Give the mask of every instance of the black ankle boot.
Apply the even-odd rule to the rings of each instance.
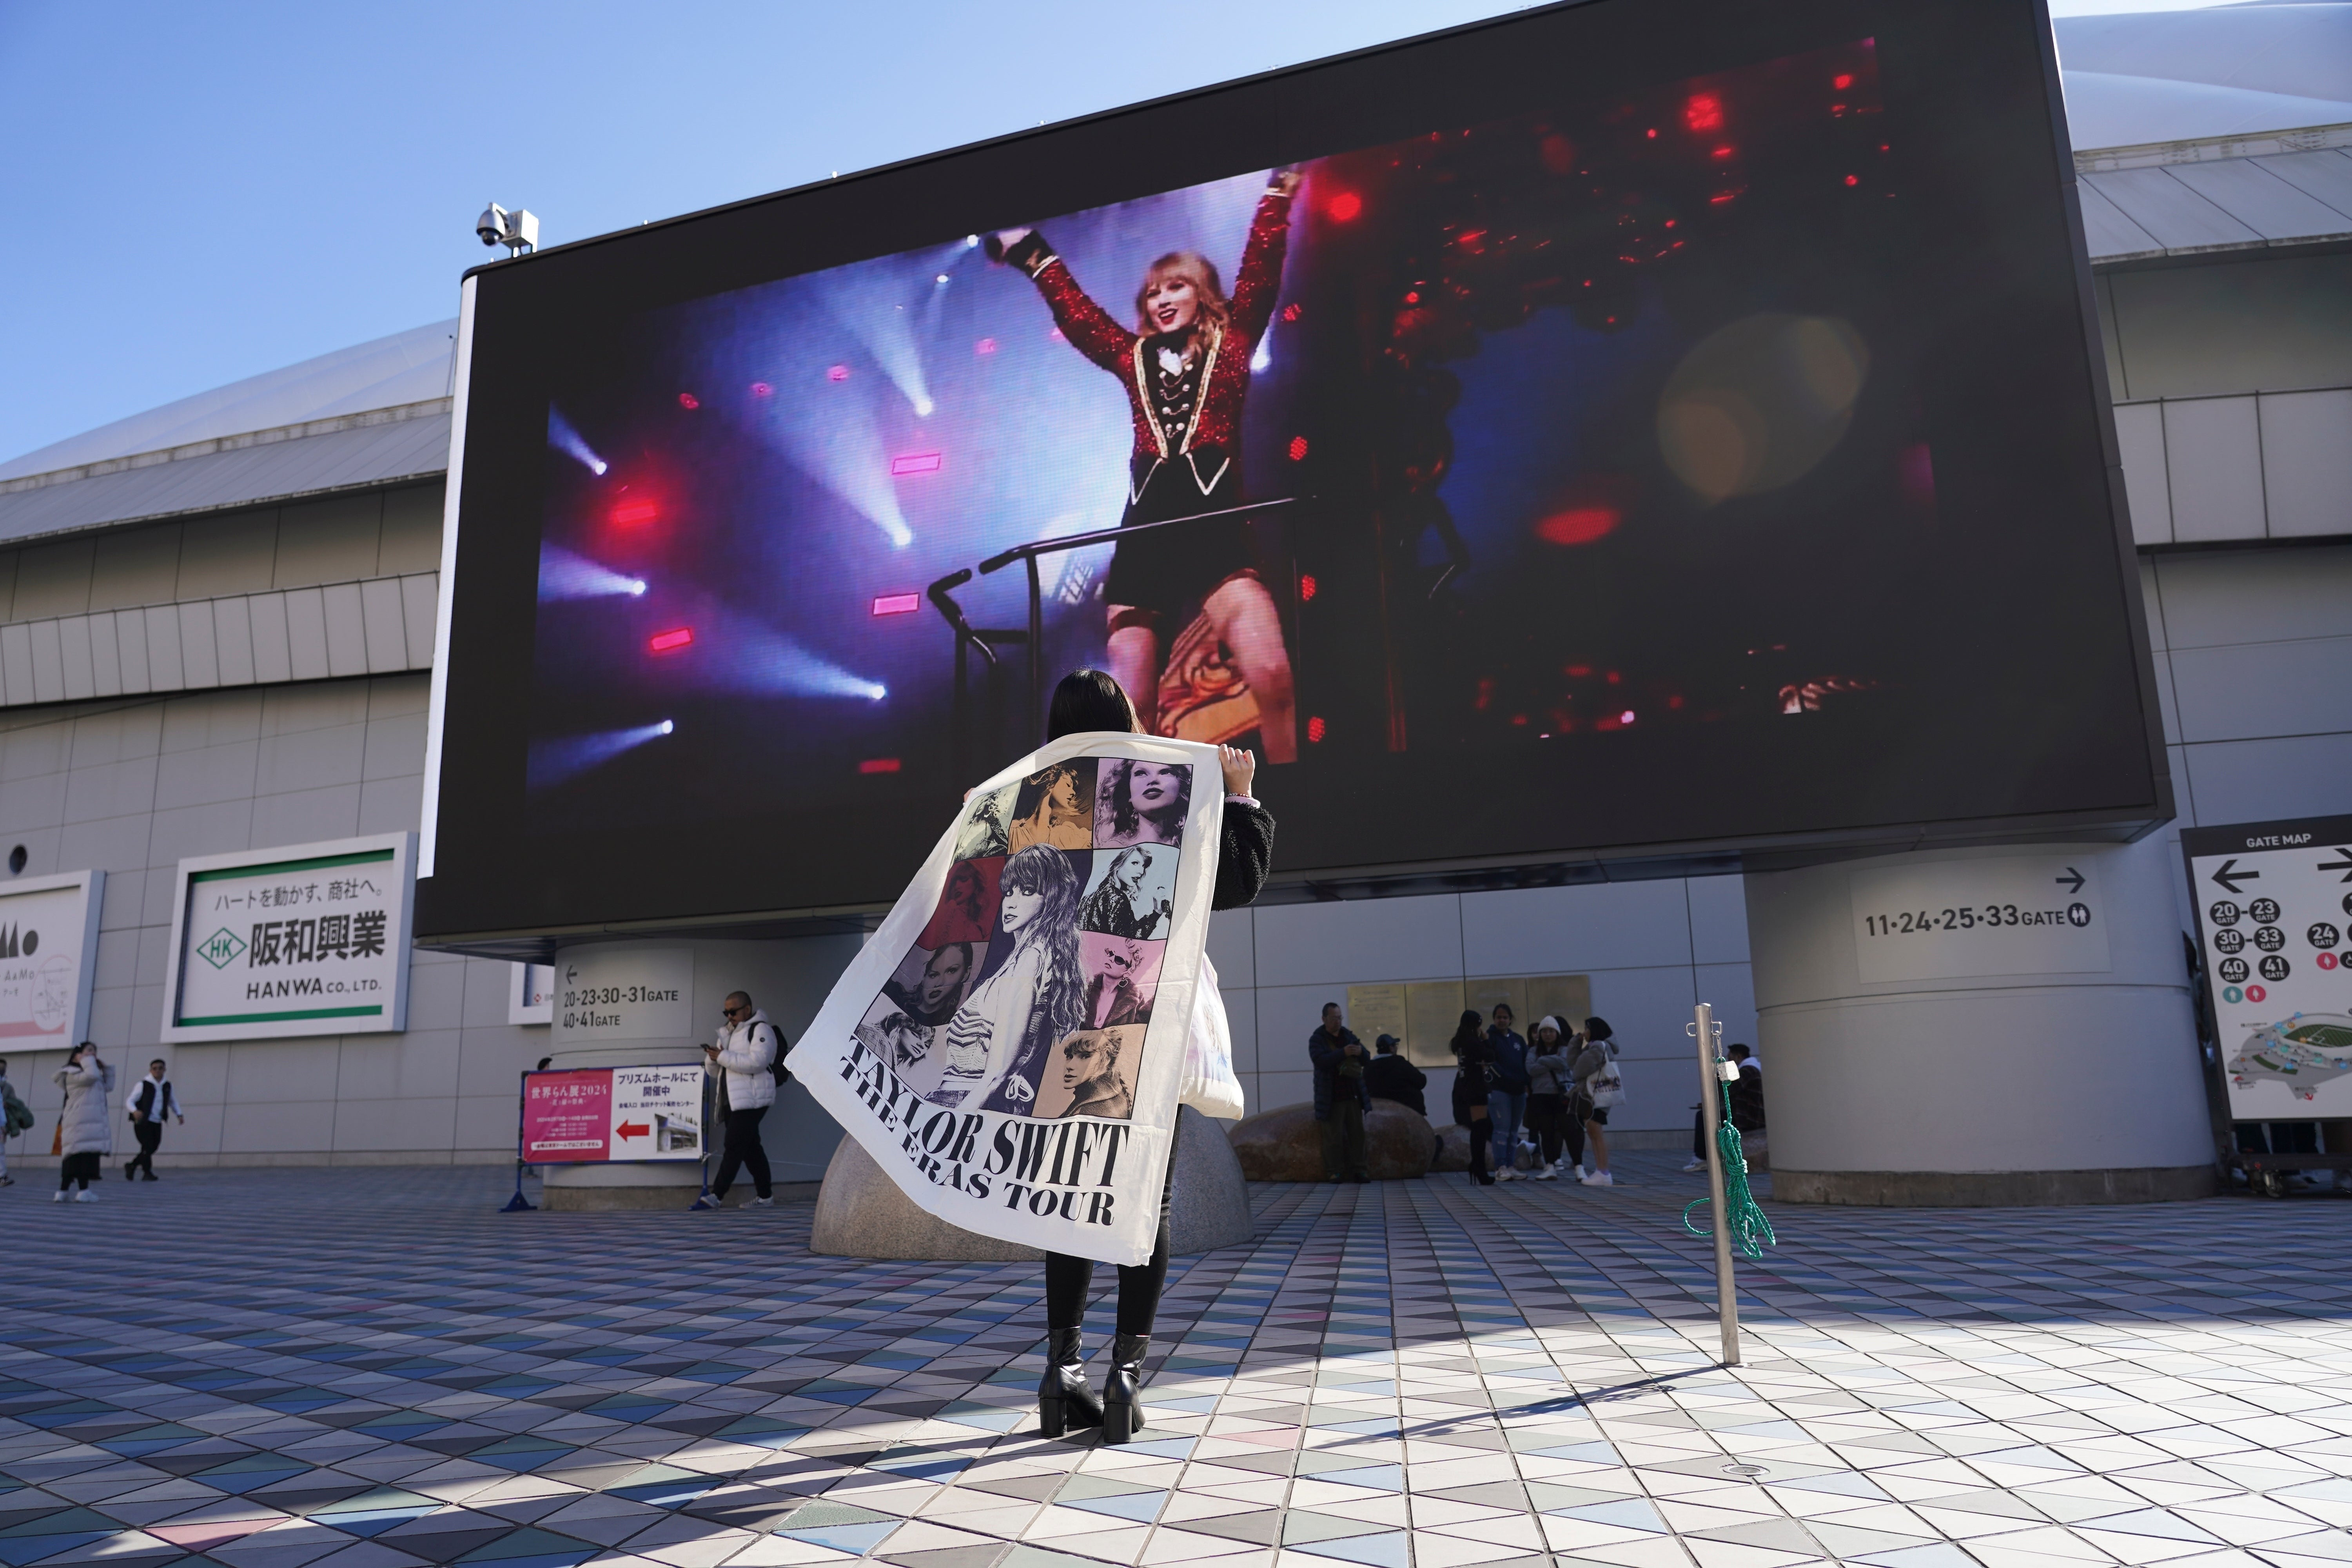
[[[1133,1335],[1122,1332],[1116,1334],[1103,1401],[1104,1443],[1124,1444],[1146,1425],[1139,1396],[1143,1361],[1150,1344],[1149,1335]]]
[[[1049,1344],[1045,1373],[1038,1389],[1041,1436],[1050,1438],[1061,1437],[1068,1428],[1100,1426],[1105,1415],[1087,1383],[1083,1362],[1080,1328],[1049,1329]]]

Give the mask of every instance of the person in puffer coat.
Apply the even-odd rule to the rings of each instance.
[[[111,1112],[115,1071],[100,1060],[95,1044],[87,1041],[77,1047],[52,1079],[65,1093],[60,1148],[63,1156],[59,1186],[52,1201],[95,1202],[98,1194],[89,1190],[89,1182],[101,1176],[103,1161],[111,1152]]]

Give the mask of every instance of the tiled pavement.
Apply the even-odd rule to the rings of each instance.
[[[1661,1154],[1621,1161],[1641,1184],[1605,1192],[1534,1184],[1475,1190],[1455,1176],[1364,1188],[1264,1187],[1255,1242],[1178,1264],[1167,1299],[1146,1439],[1122,1450],[1032,1436],[1041,1280],[1030,1267],[859,1264],[807,1254],[808,1206],[710,1215],[500,1215],[495,1171],[197,1172],[58,1208],[30,1173],[0,1196],[0,1565],[89,1563],[278,1568],[828,1563],[866,1557],[913,1568],[1052,1568],[1213,1562],[1223,1568],[1429,1568],[1547,1563],[1745,1568],[1824,1562],[1921,1568],[2125,1563],[2312,1568],[2352,1560],[2352,1209],[2331,1198],[2084,1210],[1945,1212],[1777,1209],[1780,1248],[1745,1274],[1748,1364],[1717,1369],[1705,1243],[1679,1234],[1675,1211],[1700,1188]]]

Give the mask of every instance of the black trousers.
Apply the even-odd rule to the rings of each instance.
[[[716,1196],[723,1198],[740,1168],[749,1170],[757,1197],[772,1196],[771,1171],[758,1129],[768,1107],[727,1110],[722,1157],[712,1190]]]
[[[102,1178],[101,1153],[93,1151],[65,1155],[61,1163],[59,1190],[67,1190],[77,1184],[85,1190],[92,1181]]]
[[[132,1131],[139,1145],[139,1152],[125,1165],[126,1177],[134,1170],[144,1170],[148,1174],[152,1174],[152,1158],[163,1139],[163,1128],[160,1120],[145,1119],[132,1124]]]
[[[1158,1303],[1164,1285],[1170,1253],[1170,1217],[1174,1163],[1171,1152],[1167,1182],[1163,1188],[1154,1249],[1149,1260],[1142,1265],[1118,1267],[1118,1294],[1116,1324],[1118,1333],[1148,1336],[1152,1332]],[[1049,1251],[1046,1256],[1046,1306],[1049,1330],[1079,1327],[1094,1268],[1094,1260]]]

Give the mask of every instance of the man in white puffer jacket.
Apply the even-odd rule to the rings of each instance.
[[[699,1209],[719,1209],[740,1168],[749,1169],[756,1195],[743,1202],[743,1207],[772,1206],[771,1171],[761,1138],[760,1124],[776,1095],[777,1082],[773,1070],[782,1046],[779,1035],[764,1013],[757,1009],[747,993],[737,991],[727,996],[723,1011],[724,1020],[715,1045],[705,1047],[707,1070],[719,1077],[725,1131],[721,1160],[712,1188],[691,1206]]]

